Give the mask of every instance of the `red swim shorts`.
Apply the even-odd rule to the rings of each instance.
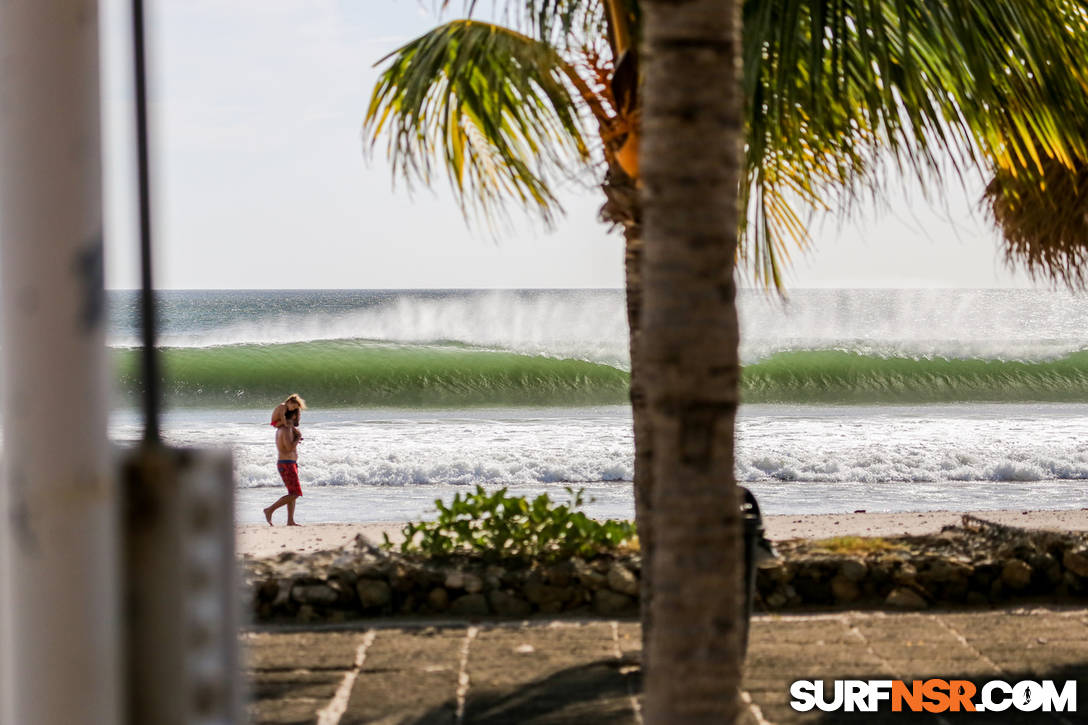
[[[289,460],[281,460],[277,462],[277,469],[287,489],[288,495],[297,496],[302,496],[302,493],[298,473],[297,461]]]

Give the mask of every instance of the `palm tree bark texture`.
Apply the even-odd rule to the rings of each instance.
[[[742,557],[738,495],[734,475],[734,427],[740,374],[734,272],[738,224],[738,188],[744,125],[740,80],[740,15],[733,0],[659,0],[644,3],[642,144],[640,154],[644,251],[641,353],[652,439],[654,550],[650,566],[654,584],[648,657],[645,661],[645,721],[652,723],[734,722],[739,710]]]
[[[654,551],[652,495],[653,487],[652,469],[653,441],[650,419],[646,412],[646,397],[642,372],[641,332],[644,246],[642,238],[641,217],[641,203],[635,181],[620,168],[611,168],[602,186],[607,201],[601,212],[603,220],[622,228],[625,240],[625,272],[626,306],[629,330],[630,386],[634,447],[633,485],[637,528],[640,548],[645,563],[652,560]],[[640,580],[640,611],[643,633],[643,655],[649,651],[648,633],[652,630],[651,604],[653,589],[652,573],[648,566],[644,566]]]

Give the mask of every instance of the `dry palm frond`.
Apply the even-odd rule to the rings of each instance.
[[[1083,290],[1088,284],[1088,163],[1077,161],[1072,169],[1064,162],[1053,159],[1041,159],[1043,173],[1041,179],[1023,174],[1015,175],[1005,170],[997,171],[985,190],[983,201],[989,214],[999,227],[1004,237],[1006,259],[1011,264],[1022,264],[1033,278],[1042,278]]]

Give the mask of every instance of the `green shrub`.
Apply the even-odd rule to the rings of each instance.
[[[399,547],[402,552],[441,557],[457,554],[478,554],[495,558],[551,559],[575,555],[584,556],[604,550],[616,548],[636,537],[633,522],[610,520],[599,522],[576,510],[584,504],[583,490],[566,487],[571,500],[566,504],[555,504],[546,493],[531,499],[507,495],[507,488],[488,494],[482,486],[477,486],[475,492],[466,495],[456,494],[448,505],[436,499],[438,518],[434,521],[407,524],[402,530],[404,540]],[[385,535],[385,548],[393,548],[394,544]]]

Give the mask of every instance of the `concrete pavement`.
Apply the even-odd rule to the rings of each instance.
[[[425,623],[391,620],[336,627],[252,630],[242,635],[251,681],[249,716],[253,723],[344,725],[351,723],[640,723],[640,634],[638,622],[547,620],[525,622]],[[745,725],[776,723],[1062,723],[1088,722],[1088,608],[1021,607],[996,610],[912,613],[846,612],[810,615],[761,615],[754,618],[743,688]],[[1079,680],[1081,712],[923,713],[878,713],[797,712],[790,708],[789,686],[794,680],[873,679],[907,680],[931,678],[970,680],[979,684],[989,680]]]

